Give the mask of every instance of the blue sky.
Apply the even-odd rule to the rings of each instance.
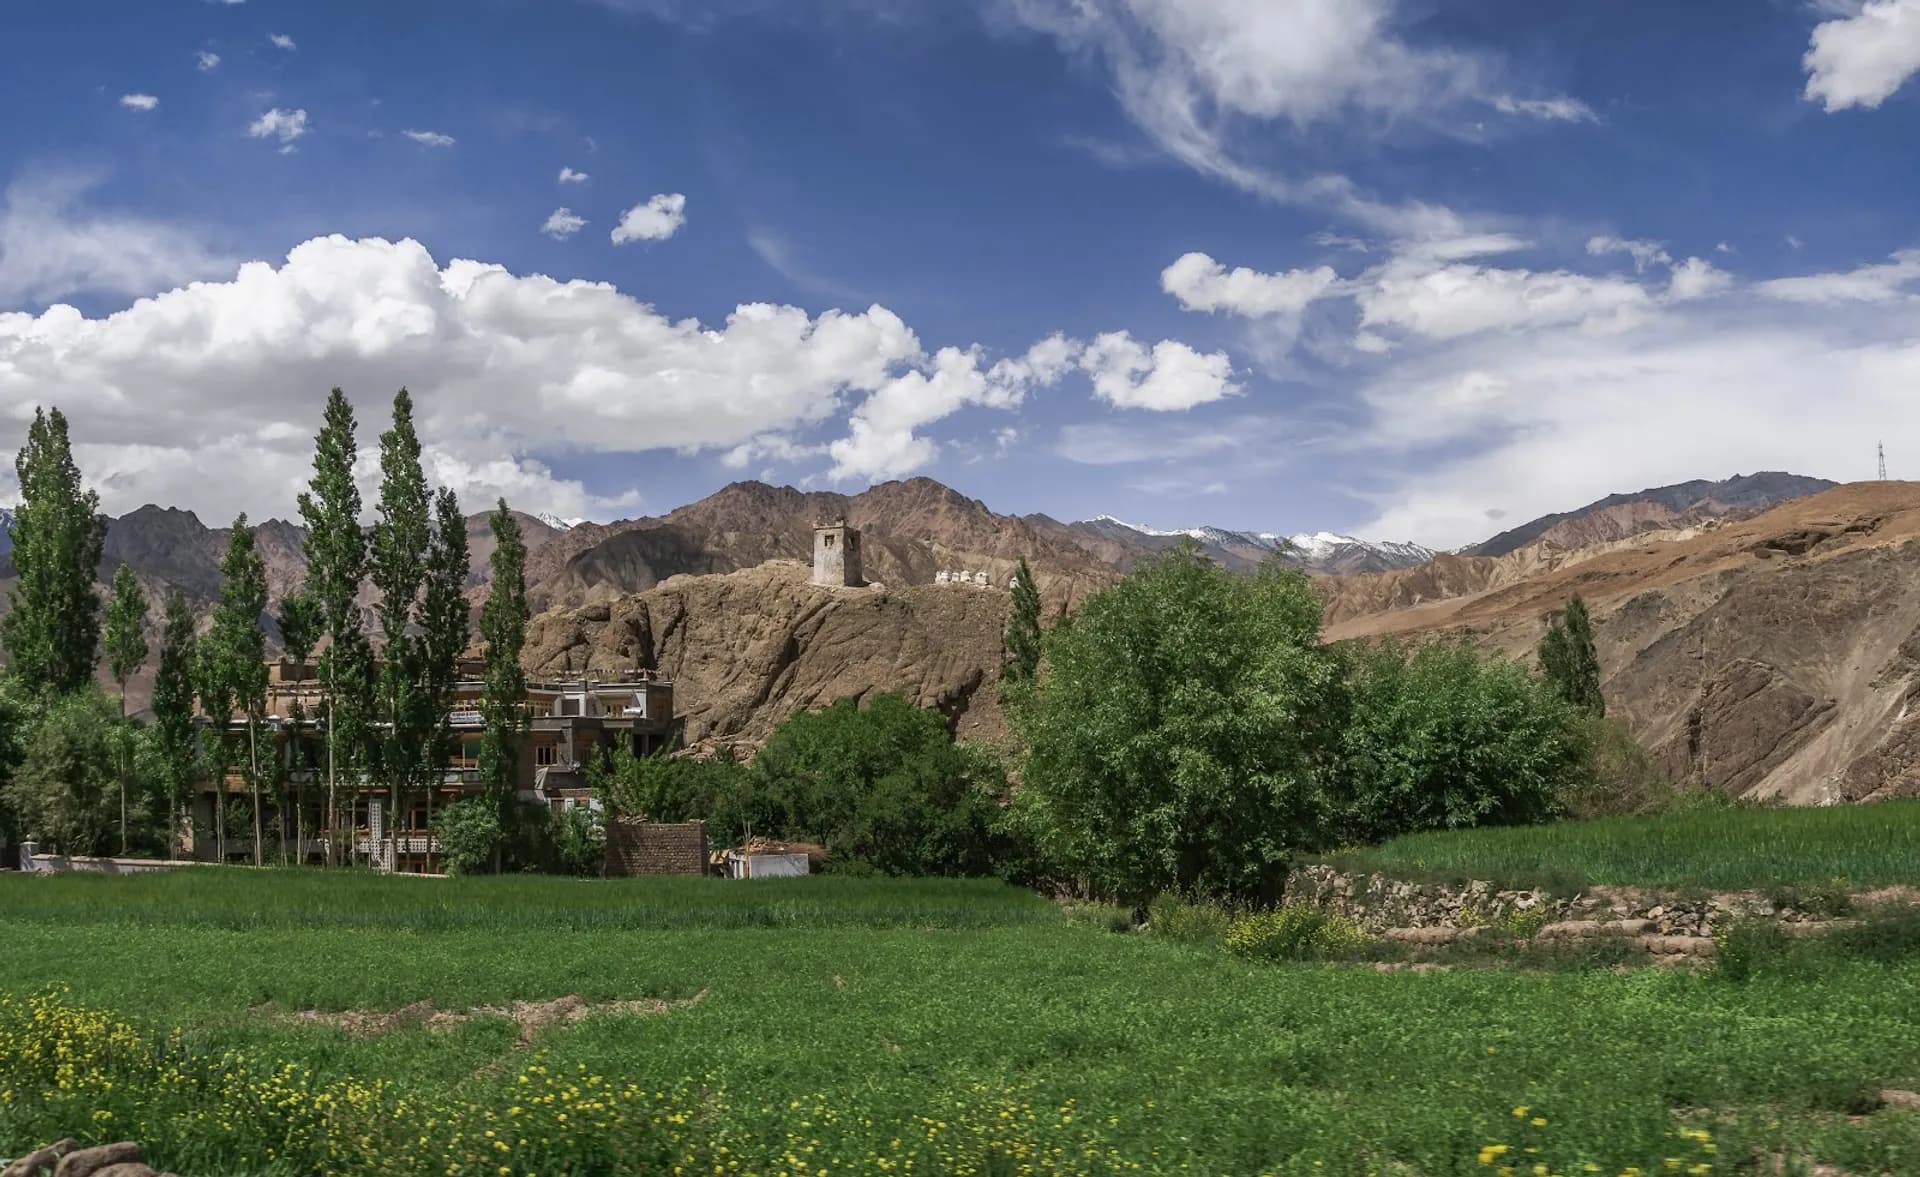
[[[0,99],[16,116],[0,138],[0,448],[16,448],[35,403],[61,403],[112,511],[158,500],[220,518],[290,512],[325,389],[347,387],[371,445],[395,386],[418,395],[433,473],[477,509],[500,493],[528,509],[597,519],[663,511],[741,477],[852,491],[881,479],[926,473],[1004,510],[1281,530],[1329,528],[1449,547],[1619,489],[1768,468],[1860,479],[1884,437],[1895,472],[1920,456],[1916,122],[1920,0],[1542,5],[1521,0],[686,0],[520,0],[299,4],[285,0],[76,2],[10,6]]]

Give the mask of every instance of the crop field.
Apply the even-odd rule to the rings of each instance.
[[[1855,1174],[1920,1172],[1920,1111],[1879,1106],[1881,1089],[1920,1090],[1920,958],[1831,959],[1757,971],[1746,981],[1666,969],[1381,973],[1358,965],[1267,965],[1066,920],[1045,900],[999,885],[832,879],[725,881],[414,880],[313,872],[206,870],[130,879],[0,877],[0,1156],[61,1136],[144,1140],[153,1161],[182,1174],[1042,1173],[1383,1174],[1734,1174],[1826,1161]]]
[[[1858,888],[1920,882],[1920,801],[1898,801],[1875,804],[1818,808],[1710,808],[1670,815],[1416,834],[1328,857],[1342,868],[1398,874],[1594,885],[1744,889],[1841,884]]]

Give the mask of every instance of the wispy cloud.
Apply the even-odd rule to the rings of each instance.
[[[308,115],[304,109],[288,109],[275,107],[265,112],[248,126],[247,133],[249,137],[261,139],[278,139],[284,152],[291,150],[295,141],[308,132]]]
[[[558,175],[557,183],[570,184],[584,183],[590,178],[588,173],[576,170],[569,166],[563,166]]]
[[[221,61],[220,54],[207,50],[201,50],[196,53],[196,64],[198,69],[203,72],[209,72],[217,68]]]
[[[233,262],[205,246],[197,235],[178,226],[139,217],[101,212],[85,208],[87,194],[105,178],[98,172],[51,171],[34,173],[15,180],[6,189],[0,207],[0,307],[50,301],[78,294],[139,295],[230,270]]]
[[[158,98],[154,95],[143,93],[129,93],[122,96],[119,100],[120,105],[129,109],[144,112],[149,112],[155,110],[159,104]]]
[[[271,34],[269,38],[271,44],[277,48],[287,51],[293,51],[298,48],[293,37],[285,34]]]
[[[455,144],[456,140],[453,136],[430,130],[417,130],[409,129],[402,132],[404,136],[419,144],[431,147],[448,147]]]
[[[543,224],[541,231],[557,240],[563,240],[576,233],[587,224],[586,219],[574,213],[568,208],[563,206],[554,210]]]

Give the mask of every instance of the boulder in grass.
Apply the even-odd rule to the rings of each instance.
[[[119,1166],[129,1163],[139,1163],[143,1161],[142,1147],[136,1142],[124,1141],[70,1152],[60,1161],[52,1177],[91,1177],[110,1166]]]
[[[49,1145],[14,1161],[0,1172],[0,1177],[51,1177],[62,1158],[79,1146],[77,1140],[67,1138]]]

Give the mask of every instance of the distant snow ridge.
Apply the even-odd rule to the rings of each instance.
[[[557,530],[566,531],[586,521],[580,518],[566,519],[550,513],[543,512],[534,516],[541,522]]]
[[[1397,565],[1417,564],[1433,558],[1438,552],[1415,543],[1375,542],[1329,531],[1289,534],[1238,531],[1208,526],[1171,529],[1158,529],[1126,521],[1110,515],[1099,515],[1093,522],[1111,524],[1147,535],[1163,537],[1188,536],[1206,543],[1226,546],[1247,547],[1268,551],[1288,549],[1304,563],[1319,564],[1355,550],[1374,554]]]

